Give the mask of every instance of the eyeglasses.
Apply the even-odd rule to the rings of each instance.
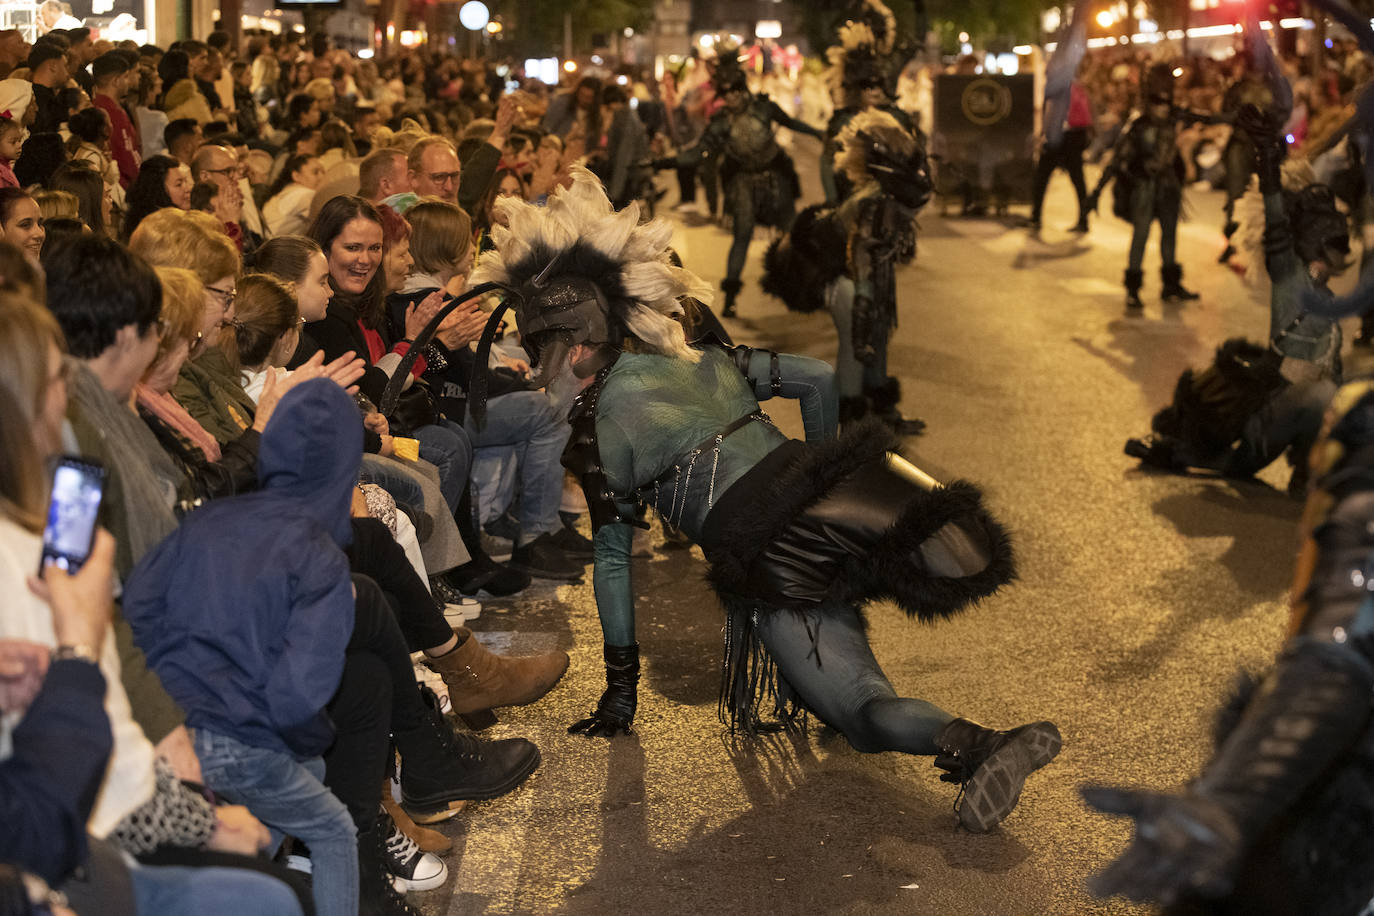
[[[230,166],[219,169],[201,169],[202,174],[213,175],[223,175],[227,177],[235,177],[239,171],[239,166]]]
[[[220,299],[223,309],[226,311],[233,306],[236,298],[236,289],[230,289],[226,290],[215,287],[207,286],[206,290],[217,295]]]
[[[461,171],[455,171],[451,172],[429,173],[427,177],[436,185],[443,185],[457,182],[460,177]]]

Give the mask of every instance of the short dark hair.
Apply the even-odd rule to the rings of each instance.
[[[35,72],[48,61],[65,57],[65,49],[59,47],[56,42],[41,41],[34,44],[28,57],[27,65],[31,72]]]
[[[188,57],[195,57],[202,53],[208,53],[210,47],[203,42],[193,39],[188,39],[178,43],[177,49],[185,53]]]
[[[159,318],[162,301],[161,284],[155,272],[146,262],[113,239],[94,235],[79,235],[44,253],[43,262],[48,279],[49,307],[56,317],[73,355],[83,359],[95,358],[112,346],[120,329],[133,324],[141,336]]]
[[[121,75],[128,72],[132,68],[125,53],[117,50],[111,50],[99,56],[92,62],[91,71],[94,82],[98,84],[112,77]]]
[[[81,26],[64,30],[64,33],[72,44],[78,44],[91,38],[92,31],[89,27]]]
[[[214,30],[207,37],[206,42],[209,47],[217,50],[224,51],[231,44],[231,37],[228,31],[222,30]]]
[[[200,126],[198,121],[193,118],[181,118],[171,121],[164,129],[164,144],[168,150],[172,150],[176,144],[184,138],[193,135]]]

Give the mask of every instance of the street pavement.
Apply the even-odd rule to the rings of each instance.
[[[1003,220],[942,217],[934,204],[921,215],[918,258],[899,273],[901,313],[889,364],[904,386],[903,412],[929,422],[925,435],[906,441],[905,455],[940,480],[974,480],[1014,535],[1020,575],[1014,586],[950,621],[930,626],[910,622],[891,605],[867,613],[875,653],[897,690],[986,724],[1005,727],[1048,717],[1059,724],[1066,742],[1060,758],[1029,780],[1017,811],[991,835],[973,836],[955,826],[955,787],[940,781],[928,758],[859,754],[824,726],[756,741],[731,738],[716,718],[723,613],[704,583],[700,551],[666,548],[633,562],[643,663],[635,737],[610,741],[566,735],[566,726],[588,713],[603,687],[601,640],[591,584],[536,587],[508,602],[489,602],[474,626],[484,642],[503,652],[566,648],[573,662],[562,684],[533,707],[505,711],[490,736],[528,736],[542,748],[543,767],[525,786],[505,798],[472,806],[441,828],[455,839],[447,885],[410,898],[428,914],[1009,914],[1146,912],[1088,896],[1085,881],[1124,847],[1125,825],[1085,809],[1077,787],[1094,782],[1168,789],[1191,779],[1208,756],[1211,718],[1238,671],[1261,669],[1280,645],[1300,506],[1285,495],[1288,467],[1281,462],[1250,483],[1144,472],[1121,451],[1127,437],[1143,434],[1184,368],[1205,363],[1218,343],[1238,333],[1264,340],[1267,293],[1213,262],[1221,247],[1219,193],[1191,190],[1179,245],[1186,283],[1204,295],[1197,304],[1160,305],[1157,247],[1147,256],[1144,316],[1125,316],[1120,282],[1130,228],[1104,211],[1083,239],[1063,231],[1076,217],[1067,180],[1057,175],[1041,240]],[[829,315],[793,315],[757,289],[765,233],[758,233],[737,321],[727,323],[738,341],[833,360],[836,336]],[[723,275],[727,235],[698,217],[676,214],[678,247],[687,266],[716,284]],[[814,199],[814,142],[800,139],[797,160]],[[793,403],[764,405],[789,429],[801,432]]]

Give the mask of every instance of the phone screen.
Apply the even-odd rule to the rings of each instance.
[[[106,473],[100,465],[72,457],[63,457],[57,465],[54,475],[50,502],[44,532],[40,570],[51,563],[72,573],[78,570],[87,559],[92,549]]]

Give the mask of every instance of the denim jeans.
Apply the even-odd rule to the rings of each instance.
[[[307,843],[311,852],[313,897],[318,916],[352,916],[357,912],[359,899],[359,868],[355,826],[347,808],[323,784],[325,765],[318,757],[301,763],[285,752],[250,747],[226,735],[195,729],[195,747],[206,785],[229,800],[244,805],[271,830],[276,844],[285,832]]]
[[[420,442],[420,457],[437,467],[440,477],[440,489],[451,512],[457,512],[463,492],[467,485],[472,459],[472,443],[462,427],[448,420],[441,420],[437,423],[419,428],[412,435]]]
[[[426,462],[409,462],[365,453],[359,479],[380,486],[396,500],[424,513],[432,522],[427,535],[421,542],[421,549],[428,574],[437,575],[471,560],[455,523],[453,512],[440,488],[438,473]]]
[[[561,500],[563,475],[561,456],[569,438],[571,429],[548,396],[540,391],[515,391],[492,398],[488,403],[485,424],[480,431],[469,418],[468,432],[472,438],[477,455],[502,458],[513,455],[518,467],[520,495],[519,519],[522,543],[527,543],[542,534],[556,531],[560,525],[558,511]]]
[[[213,867],[202,868],[181,866],[146,866],[135,863],[128,866],[138,913],[155,913],[161,916],[234,916],[251,913],[255,916],[300,916],[302,910],[292,890],[284,883],[268,875],[244,869]]]

